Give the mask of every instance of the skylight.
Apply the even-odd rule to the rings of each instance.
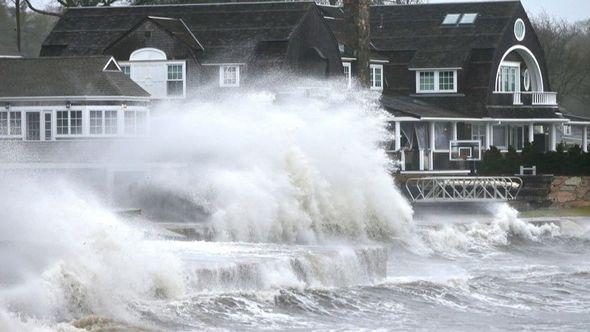
[[[459,24],[473,24],[475,21],[478,15],[477,13],[465,13],[461,18]]]
[[[461,14],[447,14],[442,24],[445,25],[455,25],[458,23],[459,19],[461,16]]]

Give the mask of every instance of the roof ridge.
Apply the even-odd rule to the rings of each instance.
[[[310,0],[300,1],[283,1],[278,0],[274,1],[256,1],[234,2],[222,2],[200,3],[169,4],[144,5],[128,6],[100,6],[94,7],[90,6],[80,7],[70,7],[66,10],[78,10],[101,9],[109,9],[132,8],[150,8],[173,7],[186,7],[209,6],[230,6],[245,5],[249,5],[276,4],[292,5],[299,4],[311,4],[315,5],[315,2]]]

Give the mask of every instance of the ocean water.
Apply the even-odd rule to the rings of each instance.
[[[329,88],[319,99],[294,95],[280,98],[273,92],[246,92],[221,100],[188,102],[179,113],[178,106],[160,109],[152,142],[134,147],[148,159],[184,161],[189,167],[153,171],[134,190],[132,203],[143,210],[142,217],[120,217],[94,192],[65,179],[15,175],[0,178],[0,331],[259,331],[449,330],[454,331],[494,330],[575,331],[590,329],[590,219],[522,220],[514,210],[503,204],[486,207],[486,213],[441,213],[410,206],[389,176],[393,166],[382,149],[382,142],[387,139],[386,116],[376,107],[374,95],[357,93],[346,95]]]

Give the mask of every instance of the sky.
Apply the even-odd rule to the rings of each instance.
[[[524,6],[527,10],[529,14],[534,16],[545,12],[550,15],[564,19],[570,22],[574,22],[587,19],[590,19],[590,0],[522,0]],[[489,1],[491,0],[429,0],[430,3],[447,2]],[[54,0],[32,0],[33,4],[40,6],[38,7],[57,2]]]
[[[534,16],[545,12],[550,15],[564,19],[570,22],[574,22],[587,19],[590,19],[590,0],[522,0],[523,5],[529,14]],[[430,3],[449,2],[469,2],[470,0],[429,0]],[[475,2],[481,0],[471,0],[471,1]]]

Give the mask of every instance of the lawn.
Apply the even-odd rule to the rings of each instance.
[[[524,218],[552,217],[590,217],[590,207],[583,207],[581,208],[559,209],[544,209],[521,212],[520,216]]]

